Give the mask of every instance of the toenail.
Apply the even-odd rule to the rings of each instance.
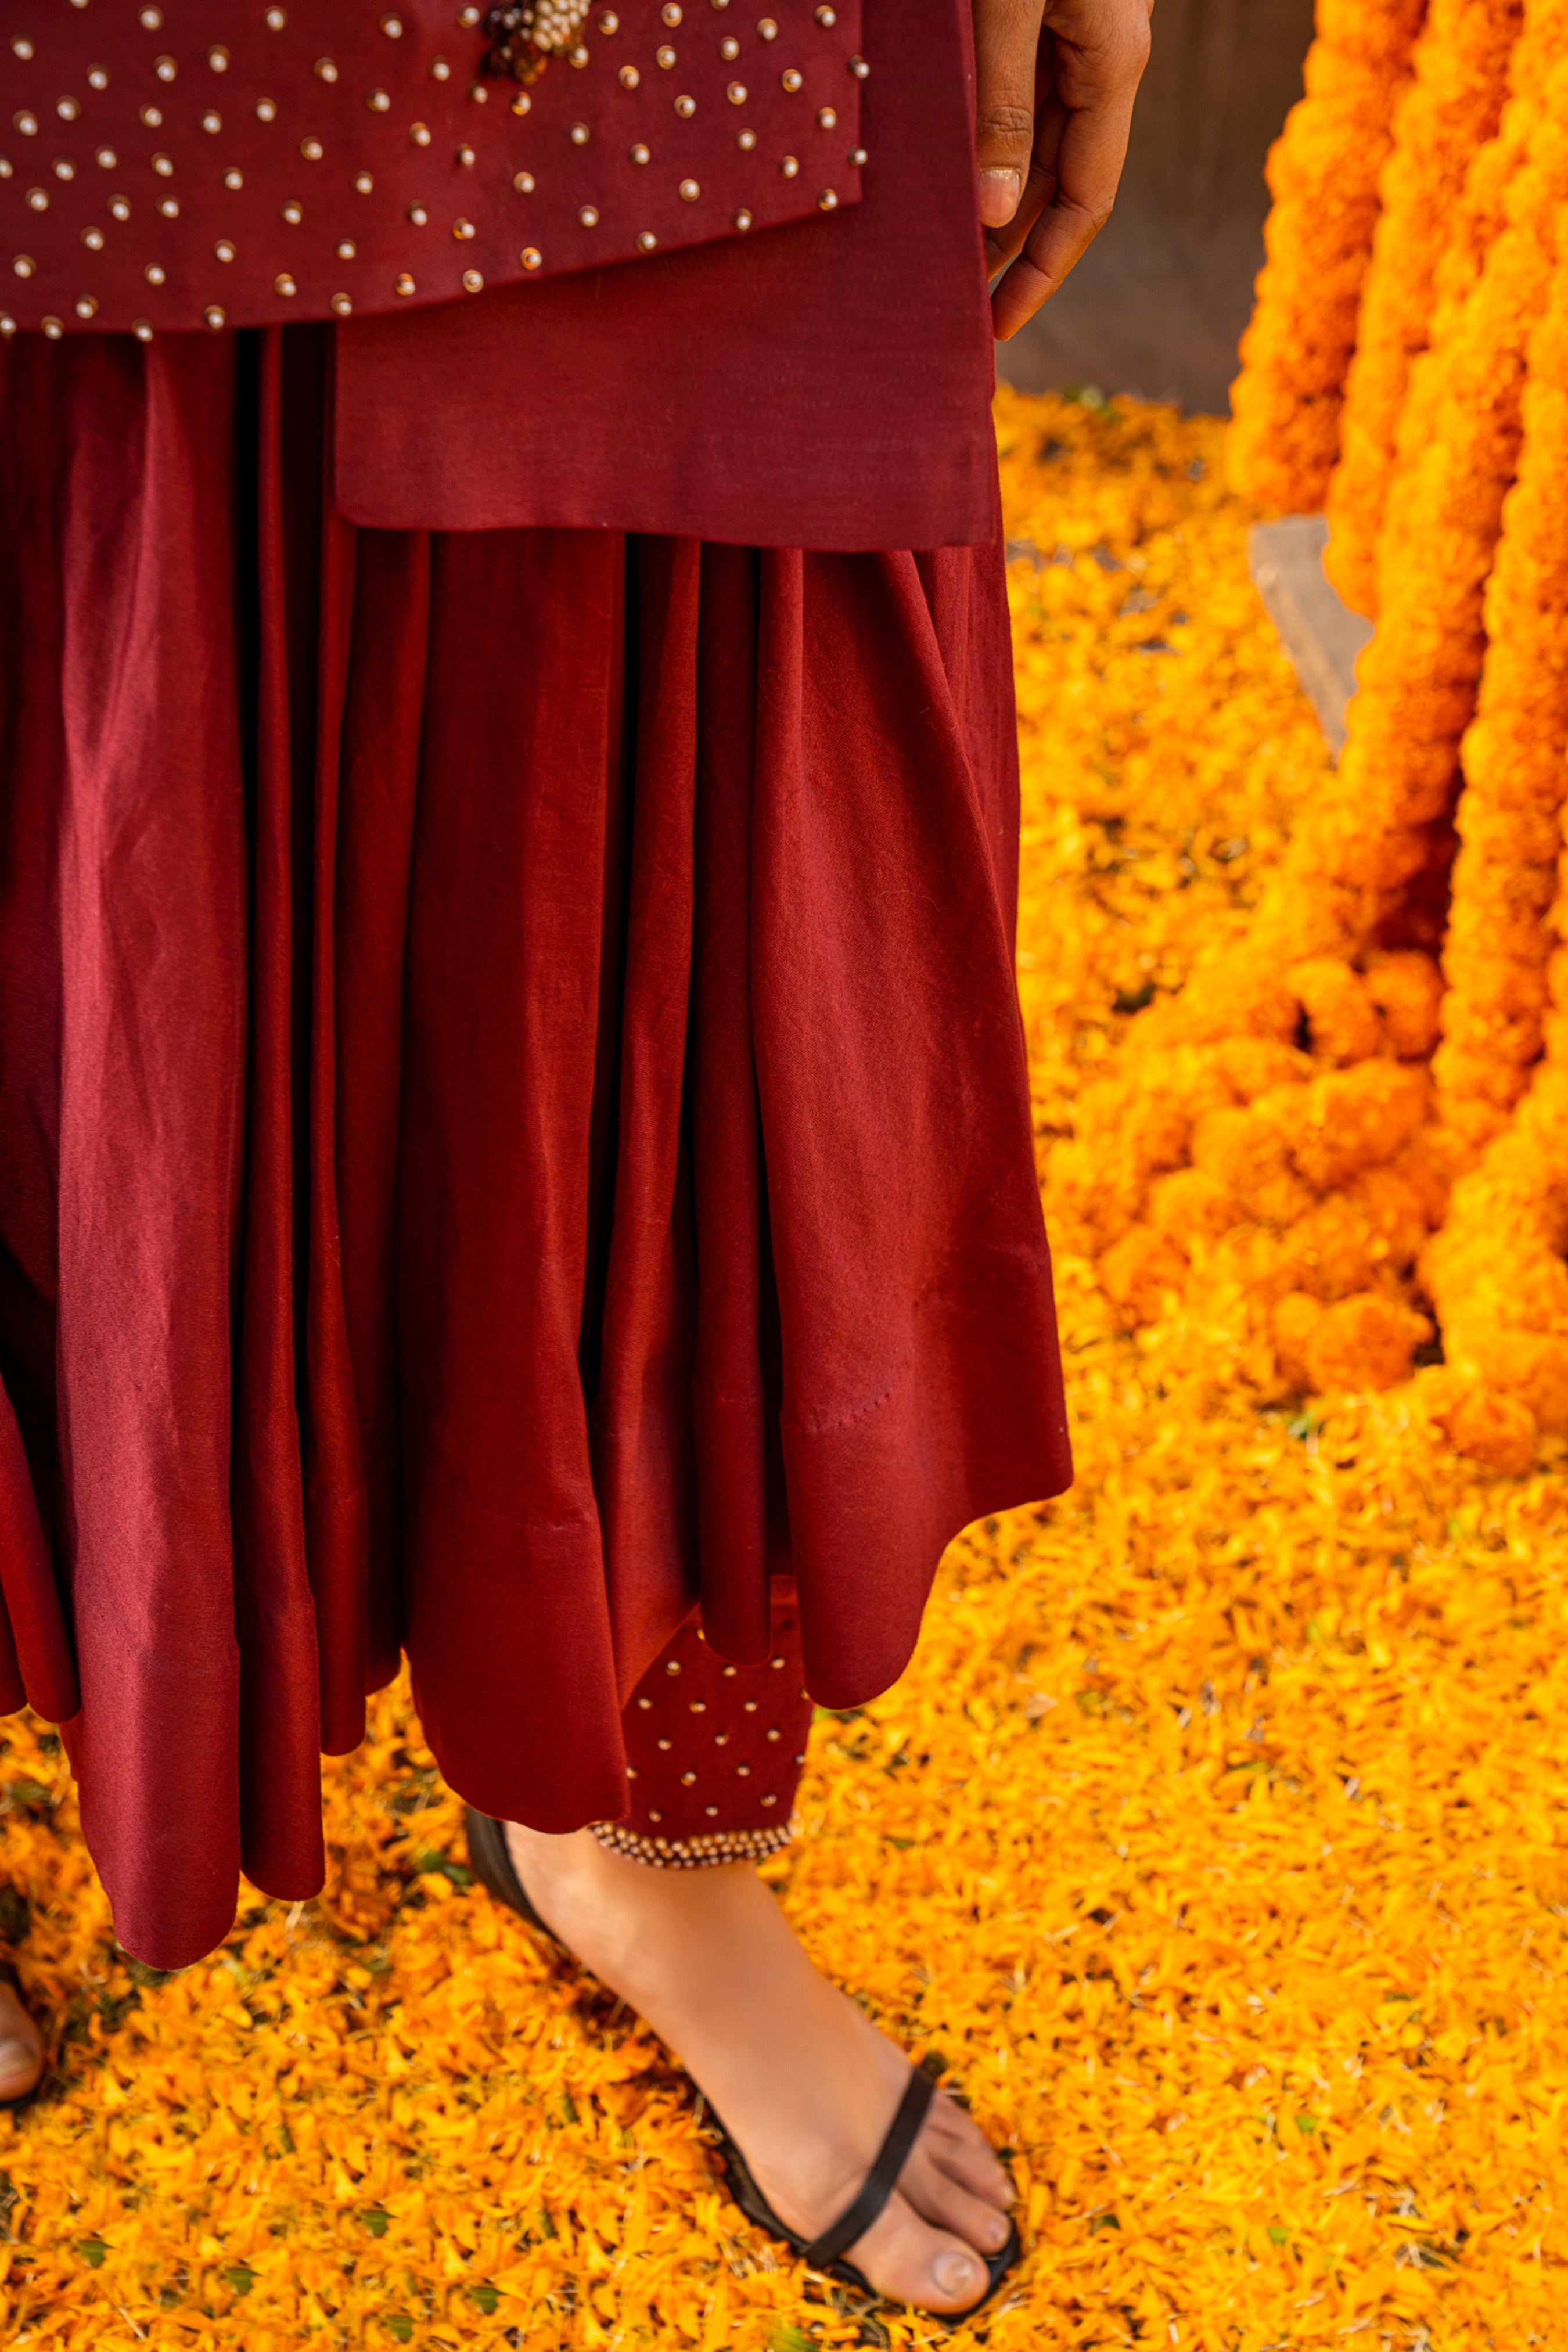
[[[979,2274],[975,2265],[964,2256],[957,2253],[944,2253],[934,2264],[933,2274],[936,2284],[944,2294],[955,2295],[978,2288]]]
[[[37,2053],[25,2042],[16,2038],[0,2039],[0,2076],[5,2076],[35,2067],[37,2063]]]
[[[984,2232],[987,2244],[994,2250],[999,2250],[1006,2241],[1008,2231],[1006,2222],[999,2217],[987,2224]]]

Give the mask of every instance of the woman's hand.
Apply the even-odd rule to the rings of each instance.
[[[1006,341],[1054,293],[1110,215],[1126,152],[1133,100],[1149,54],[1152,0],[973,0],[977,54],[977,147],[981,220],[985,227],[996,336]]]

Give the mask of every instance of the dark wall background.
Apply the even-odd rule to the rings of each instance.
[[[1065,287],[1027,328],[997,352],[999,373],[1026,391],[1085,383],[1223,413],[1236,366],[1236,344],[1250,311],[1252,281],[1262,259],[1261,229],[1268,200],[1261,175],[1265,153],[1300,90],[1300,66],[1311,36],[1312,0],[1155,0],[1152,58],[1139,97],[1127,169],[1113,217]]]

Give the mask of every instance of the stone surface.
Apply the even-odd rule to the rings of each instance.
[[[1317,712],[1327,741],[1336,759],[1345,740],[1347,706],[1355,690],[1355,660],[1373,633],[1372,624],[1346,605],[1323,573],[1322,554],[1327,542],[1327,526],[1321,515],[1296,515],[1253,526],[1248,534],[1248,559],[1250,572],[1303,688]]]

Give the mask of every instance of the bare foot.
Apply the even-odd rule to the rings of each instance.
[[[758,2185],[781,2219],[808,2240],[828,2226],[858,2192],[906,2086],[910,2061],[812,1964],[772,1893],[748,1862],[684,1872],[656,1869],[606,1850],[586,1831],[556,1837],[509,1823],[507,1840],[520,1877],[542,1916],[593,1973],[633,2007],[679,2057],[740,2144]],[[963,2310],[984,2291],[986,2271],[976,2252],[994,2252],[1006,2242],[1012,2184],[978,2127],[954,2101],[938,2092],[887,2207],[846,2254],[883,2296],[940,2313]]]
[[[23,2097],[36,2086],[43,2073],[44,2058],[42,2037],[37,2025],[13,1988],[0,1981],[0,2104]]]

